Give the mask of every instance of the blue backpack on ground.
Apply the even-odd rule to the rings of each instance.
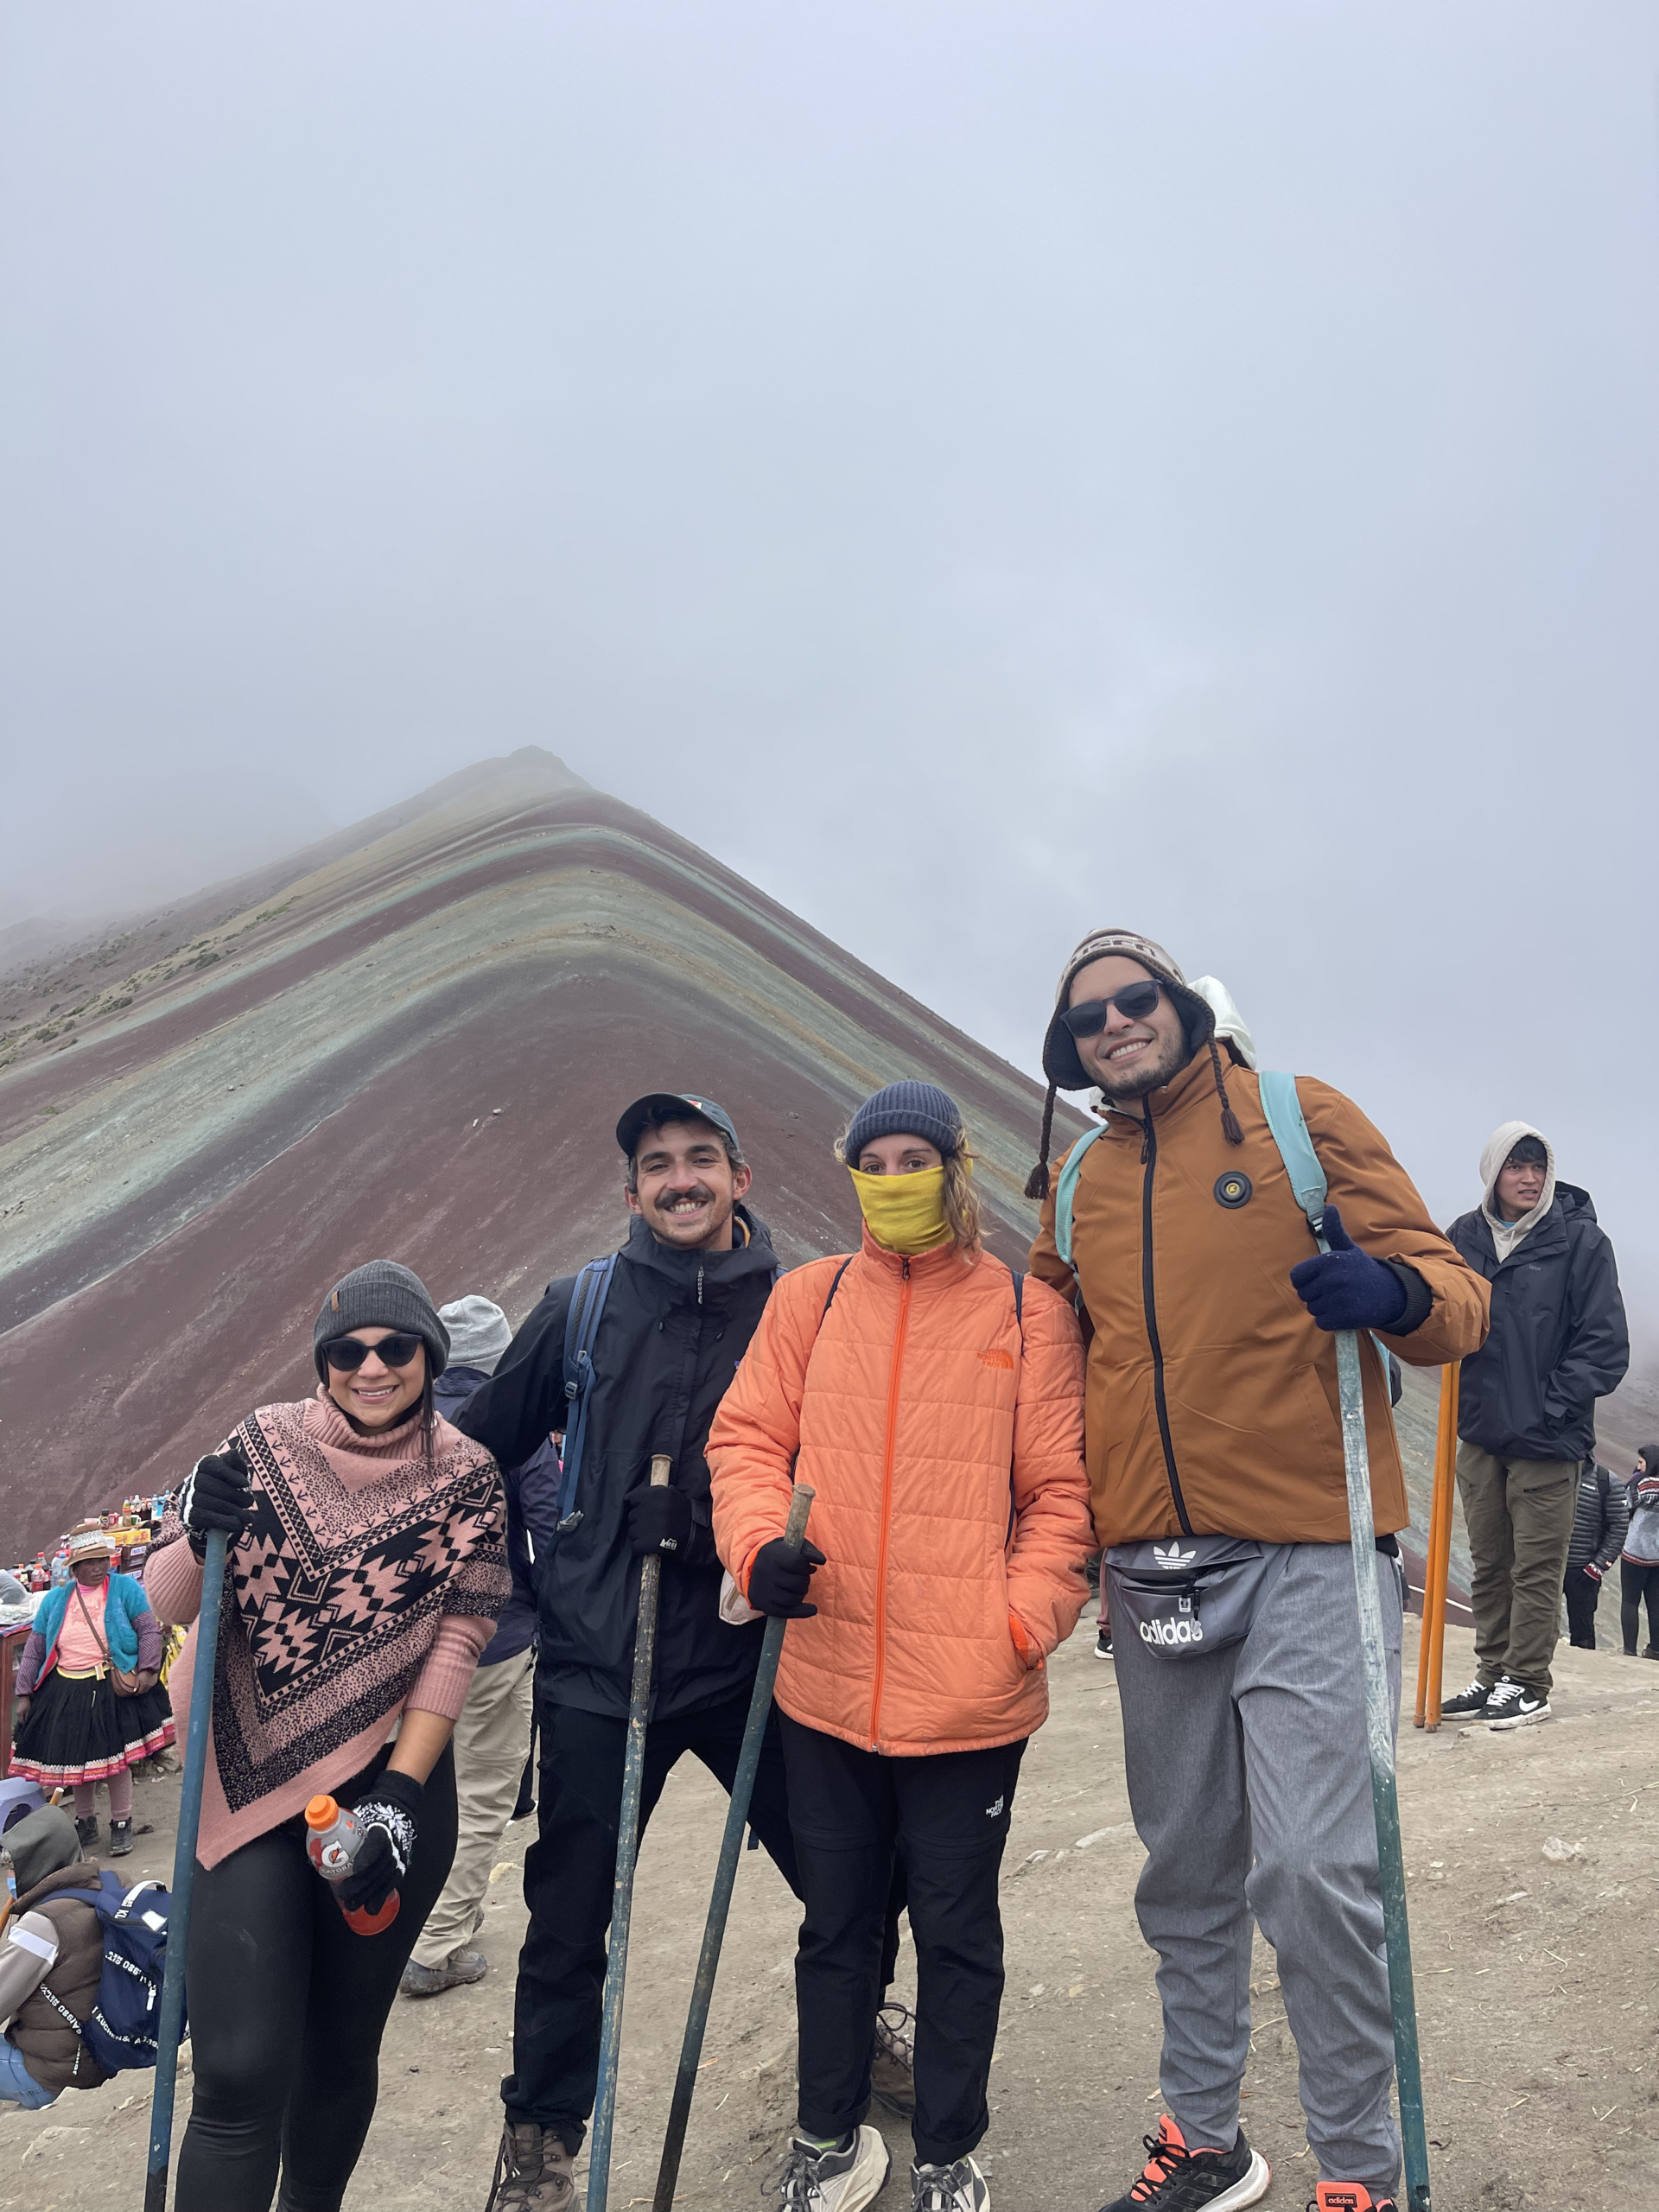
[[[166,1961],[170,1897],[165,1886],[147,1880],[126,1889],[115,1873],[105,1872],[97,1888],[56,1890],[51,1902],[75,1901],[86,1904],[99,1916],[103,1940],[102,1966],[94,2010],[85,2022],[78,2021],[43,1983],[38,1992],[76,2032],[98,2065],[107,2074],[154,2066],[156,2056],[156,2032]]]

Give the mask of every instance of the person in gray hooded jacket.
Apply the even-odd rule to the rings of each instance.
[[[1491,1283],[1491,1324],[1484,1344],[1461,1363],[1457,1476],[1471,1546],[1478,1677],[1442,1707],[1446,1716],[1483,1714],[1493,1728],[1510,1728],[1548,1717],[1551,1670],[1580,1462],[1593,1451],[1595,1402],[1618,1388],[1629,1365],[1629,1338],[1613,1251],[1586,1190],[1557,1180],[1553,1147],[1535,1128],[1514,1121],[1496,1130],[1481,1154],[1484,1203],[1451,1224],[1447,1236],[1465,1259]]]

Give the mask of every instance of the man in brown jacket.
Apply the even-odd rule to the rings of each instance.
[[[1396,1705],[1403,1585],[1393,1534],[1409,1520],[1382,1350],[1432,1366],[1474,1351],[1487,1329],[1488,1289],[1440,1234],[1382,1137],[1349,1100],[1320,1082],[1299,1079],[1300,1103],[1326,1179],[1328,1255],[1319,1255],[1240,1044],[1217,1039],[1214,1007],[1160,947],[1131,931],[1107,929],[1085,938],[1065,964],[1043,1052],[1051,1092],[1033,1195],[1045,1199],[1032,1270],[1080,1304],[1088,1346],[1087,1451],[1096,1532],[1107,1553],[1128,1793],[1147,1859],[1136,1891],[1140,1926],[1160,1959],[1165,2113],[1142,2176],[1106,2212],[1237,2212],[1265,2194],[1271,2177],[1238,2127],[1238,2095],[1249,2048],[1251,1921],[1275,1948],[1287,2016],[1295,2039],[1320,2212],[1393,2212],[1401,2154],[1389,2107],[1393,2050],[1332,1332],[1351,1327],[1375,1333],[1361,1349],[1382,1606]],[[1051,1191],[1047,1157],[1054,1090],[1096,1086],[1103,1127]]]

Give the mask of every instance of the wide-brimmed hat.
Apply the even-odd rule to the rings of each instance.
[[[71,1567],[96,1558],[112,1559],[115,1548],[107,1533],[98,1522],[88,1522],[79,1525],[69,1532],[67,1541],[67,1555]]]

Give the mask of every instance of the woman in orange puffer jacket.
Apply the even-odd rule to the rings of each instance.
[[[861,1251],[811,1263],[781,1279],[713,1425],[708,1447],[719,1553],[753,1608],[791,1619],[778,1679],[793,1831],[806,1897],[797,1962],[800,2119],[780,2185],[783,2207],[858,2212],[885,2184],[889,2160],[879,2131],[865,2124],[886,1905],[896,1853],[904,1868],[918,1967],[912,2204],[929,2212],[986,2212],[990,2193],[971,2154],[988,2126],[986,2089],[1004,1980],[997,1879],[1024,1743],[1047,1715],[1045,1658],[1074,1628],[1087,1594],[1083,1565],[1093,1544],[1084,1457],[1084,1359],[1076,1315],[1056,1294],[982,1250],[966,1139],[955,1103],[931,1084],[892,1084],[861,1107],[841,1145],[865,1217]],[[809,1543],[794,1554],[781,1541],[794,1479],[815,1488]]]

